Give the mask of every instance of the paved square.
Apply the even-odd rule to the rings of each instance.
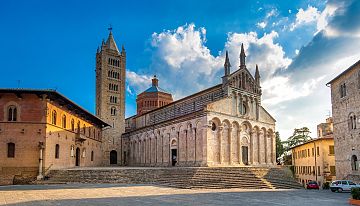
[[[0,187],[0,205],[66,205],[70,206],[77,205],[170,205],[251,205],[285,205],[298,206],[311,205],[322,206],[331,206],[348,205],[347,201],[350,196],[350,193],[333,193],[327,190],[322,191],[294,190],[271,190],[267,189],[259,190],[230,189],[202,190],[197,190],[179,189],[149,185],[102,184],[67,184],[65,185],[34,185],[12,186],[4,186]]]

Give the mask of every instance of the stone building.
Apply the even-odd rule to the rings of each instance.
[[[143,92],[138,95],[136,100],[137,106],[137,115],[141,115],[145,113],[155,109],[166,105],[172,102],[173,102],[173,100],[172,95],[163,89],[158,86],[159,81],[155,75],[153,79],[152,80],[152,86]]]
[[[349,178],[356,180],[360,180],[360,175],[358,159],[360,156],[360,137],[359,133],[360,99],[360,61],[358,61],[336,77],[326,85],[330,85],[331,89],[332,112],[334,121],[334,131],[336,171],[336,175],[338,179]]]
[[[335,162],[334,146],[333,129],[333,122],[331,117],[327,118],[325,123],[320,123],[317,127],[318,138],[296,146],[292,148],[292,162],[294,167],[295,177],[298,181],[300,183],[304,185],[310,181],[317,181],[320,187],[326,182],[330,182],[336,179]]]
[[[115,164],[120,165],[122,152],[121,149],[121,135],[124,131],[125,111],[125,86],[126,54],[124,46],[120,52],[113,37],[112,32],[110,27],[108,39],[102,42],[101,46],[96,53],[96,115],[112,126],[104,131],[103,150],[103,165]]]
[[[37,176],[40,178],[48,171],[52,169],[67,168],[77,166],[98,166],[102,165],[102,129],[108,125],[104,122],[57,92],[52,90],[5,89],[0,89],[0,184],[23,183],[32,180]]]
[[[222,83],[209,88],[148,112],[125,119],[126,131],[123,135],[123,151],[127,153],[124,163],[131,166],[230,166],[259,165],[263,166],[275,164],[275,120],[261,105],[261,91],[259,70],[256,65],[255,79],[250,73],[245,64],[245,53],[242,45],[240,55],[240,66],[235,72],[230,73],[230,62],[227,52],[226,55]]]

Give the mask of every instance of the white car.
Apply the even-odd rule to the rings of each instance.
[[[349,180],[336,180],[332,182],[330,186],[330,190],[333,192],[339,191],[337,192],[349,191],[352,189],[350,188],[359,187],[360,187],[360,185],[358,185],[353,182]]]

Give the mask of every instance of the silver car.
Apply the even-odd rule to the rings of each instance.
[[[349,180],[336,180],[332,182],[330,186],[330,190],[333,192],[339,191],[337,192],[349,191],[352,189],[350,188],[359,187],[360,187],[360,185],[358,185],[353,182]]]

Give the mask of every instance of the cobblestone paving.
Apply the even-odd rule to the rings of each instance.
[[[350,193],[333,193],[326,190],[322,191],[292,190],[272,190],[268,189],[258,190],[231,189],[213,190],[198,190],[178,189],[148,185],[133,185],[111,184],[67,184],[65,185],[35,185],[13,186],[4,186],[0,187],[0,205],[66,205],[70,206],[77,205],[84,205],[88,206],[95,205],[183,205],[242,205],[246,206],[261,205],[277,205],[304,206],[308,205],[325,206],[333,206],[348,205],[347,201],[350,196]]]

